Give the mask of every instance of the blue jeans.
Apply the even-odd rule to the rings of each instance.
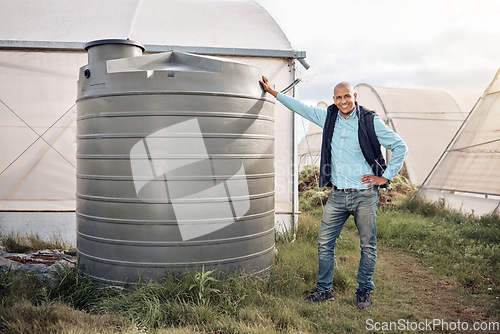
[[[379,190],[377,186],[369,189],[351,192],[346,193],[342,191],[332,190],[325,207],[322,218],[320,230],[318,236],[318,244],[319,268],[318,275],[317,290],[327,290],[331,288],[334,271],[335,259],[335,246],[338,238],[346,222],[350,215],[354,215],[354,220],[359,233],[360,239],[361,255],[357,277],[358,286],[357,290],[365,289],[371,292],[375,287],[372,279],[376,262],[377,245],[376,240],[376,219],[379,196]]]

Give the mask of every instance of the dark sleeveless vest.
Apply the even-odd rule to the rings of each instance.
[[[380,148],[380,144],[376,135],[374,124],[374,117],[376,113],[356,103],[356,110],[358,117],[358,139],[363,155],[365,159],[372,169],[374,175],[381,177],[387,167]],[[331,181],[331,168],[332,164],[331,143],[334,130],[339,109],[333,104],[327,108],[327,115],[323,130],[321,154],[320,169],[320,186],[332,186]],[[380,187],[388,187],[388,182],[387,184]]]

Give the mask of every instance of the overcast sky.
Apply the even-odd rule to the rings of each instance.
[[[314,102],[331,99],[333,86],[340,81],[349,81],[355,85],[361,83],[391,87],[441,88],[446,90],[467,91],[482,93],[486,88],[500,67],[500,0],[353,0],[349,1],[335,0],[256,0],[274,17],[295,49],[307,52],[307,61],[318,69],[318,75],[310,81],[299,85],[299,97],[303,100]]]

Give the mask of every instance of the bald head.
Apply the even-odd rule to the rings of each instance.
[[[334,89],[334,92],[339,89],[342,88],[348,89],[350,91],[354,91],[354,89],[351,83],[347,82],[341,82],[337,84]]]

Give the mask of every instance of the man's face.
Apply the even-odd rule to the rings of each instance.
[[[347,115],[351,113],[355,108],[355,103],[357,98],[357,94],[350,87],[346,86],[341,86],[334,89],[334,101],[335,105],[339,108],[340,112]]]

